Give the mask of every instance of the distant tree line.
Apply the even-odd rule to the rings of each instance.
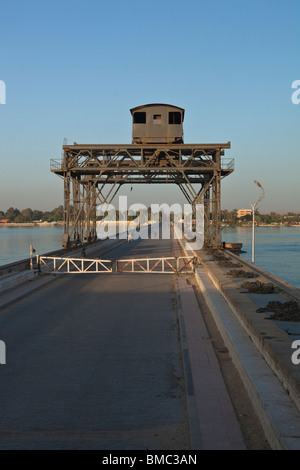
[[[8,219],[13,223],[48,222],[57,222],[63,220],[63,206],[61,205],[51,211],[34,210],[30,208],[21,210],[11,207],[5,212],[0,210],[0,219]],[[275,212],[271,212],[268,214],[260,214],[258,209],[255,214],[255,221],[259,224],[280,224],[289,225],[300,224],[300,213],[289,212],[286,214],[279,214]],[[244,225],[248,223],[251,224],[252,219],[252,215],[247,215],[241,218],[237,218],[238,210],[236,209],[229,211],[225,209],[221,211],[221,222],[227,225],[232,226]],[[116,219],[119,220],[119,214],[116,210]],[[70,215],[72,215],[72,205],[70,208]],[[148,215],[149,219],[150,219],[151,210]],[[138,214],[137,215],[131,218],[135,218]]]
[[[269,224],[280,224],[289,225],[300,224],[300,213],[289,212],[285,214],[280,214],[275,212],[271,212],[268,214],[262,214],[257,210],[255,213],[255,221],[258,225],[260,224],[264,225]],[[235,226],[248,224],[252,224],[252,215],[246,215],[243,217],[238,218],[238,209],[233,209],[232,211],[224,210],[221,211],[221,221],[225,224],[231,226]]]
[[[12,223],[22,223],[45,222],[57,222],[63,220],[63,206],[61,205],[53,210],[44,212],[39,210],[33,210],[30,208],[24,209],[20,211],[19,209],[11,207],[5,212],[0,210],[0,219],[8,219]],[[126,216],[128,220],[133,220],[140,215],[139,210],[135,215],[131,215],[127,214]],[[120,217],[119,210],[116,210],[112,216],[118,221]],[[100,220],[104,217],[109,219],[110,217],[107,211],[105,214],[96,218],[96,220]],[[72,218],[73,214],[74,214],[72,205],[70,205],[70,217]],[[148,212],[148,220],[151,220],[151,210],[149,207]],[[93,208],[91,209],[90,216],[93,220],[94,214]],[[172,221],[174,219],[174,215],[171,213],[170,217]],[[160,212],[159,219],[160,221],[163,215]],[[85,216],[85,212],[83,210],[83,216]],[[122,219],[123,221],[124,216],[123,214]]]
[[[63,207],[62,205],[50,211],[33,210],[30,208],[24,209],[20,211],[19,209],[11,207],[5,212],[0,210],[0,219],[9,219],[13,223],[20,223],[41,222],[39,221],[46,222],[57,222],[63,219]]]

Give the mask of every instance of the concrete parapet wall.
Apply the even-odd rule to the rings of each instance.
[[[286,332],[281,329],[274,321],[264,318],[263,314],[257,312],[258,307],[241,286],[245,279],[233,279],[227,273],[229,268],[220,267],[208,252],[204,250],[193,254],[198,254],[199,267],[196,271],[197,282],[211,311],[226,346],[238,370],[258,415],[272,449],[300,450],[300,366],[294,365],[291,360],[292,352],[291,345],[292,341]],[[271,273],[266,273],[268,280],[272,279]],[[261,270],[261,276],[265,273]]]

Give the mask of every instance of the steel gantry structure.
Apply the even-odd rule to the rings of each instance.
[[[51,171],[62,178],[64,183],[64,223],[63,246],[66,248],[74,245],[92,241],[97,238],[96,229],[96,208],[98,204],[111,203],[120,188],[125,184],[176,184],[180,189],[190,204],[203,203],[205,227],[204,234],[205,245],[216,247],[221,245],[221,179],[232,173],[234,169],[234,160],[224,158],[225,149],[229,149],[232,145],[228,142],[221,144],[165,144],[91,145],[63,145],[63,157],[59,160],[51,160]]]

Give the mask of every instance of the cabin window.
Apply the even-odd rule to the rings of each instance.
[[[179,112],[169,112],[169,124],[181,124],[181,113]]]
[[[159,124],[160,126],[161,122],[161,115],[157,114],[153,115],[153,124]]]
[[[133,123],[138,124],[136,123],[142,124],[146,124],[146,112],[135,112],[133,116]]]

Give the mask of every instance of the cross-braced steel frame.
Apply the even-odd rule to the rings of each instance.
[[[111,203],[113,199],[123,184],[176,184],[180,189],[190,204],[204,203],[205,232],[204,237],[206,246],[218,247],[221,243],[221,179],[233,172],[234,168],[234,160],[223,158],[225,150],[230,148],[230,142],[223,144],[151,144],[139,145],[135,144],[123,145],[63,145],[63,158],[59,160],[51,160],[51,171],[64,179],[64,225],[63,246],[66,247],[96,240],[96,208],[98,204]]]

